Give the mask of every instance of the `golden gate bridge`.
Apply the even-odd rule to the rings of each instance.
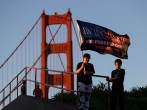
[[[0,109],[2,109],[20,96],[20,89],[23,80],[27,80],[27,95],[32,97],[32,91],[34,90],[36,82],[41,83],[41,88],[43,92],[43,98],[47,99],[53,97],[56,93],[61,91],[62,93],[65,91],[68,93],[73,92],[77,93],[76,80],[76,75],[73,70],[76,67],[72,66],[75,65],[79,62],[79,58],[82,59],[82,53],[80,49],[80,43],[72,17],[70,10],[64,14],[58,14],[57,12],[53,15],[46,15],[44,10],[41,15],[21,42],[20,43],[9,56],[0,66]],[[107,76],[94,75],[96,77],[107,78]],[[108,82],[108,90],[110,88]],[[62,105],[62,109],[64,108]]]

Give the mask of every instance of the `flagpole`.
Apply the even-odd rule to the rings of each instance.
[[[77,22],[78,34],[78,40],[81,46],[82,42],[82,39],[79,26],[78,27],[78,23]],[[83,52],[80,47],[82,58],[83,56]]]

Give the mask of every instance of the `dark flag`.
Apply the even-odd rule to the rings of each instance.
[[[80,33],[81,39],[81,50],[92,50],[97,52],[101,54],[110,54],[123,59],[128,59],[127,50],[128,52],[128,47],[130,44],[130,39],[128,35],[120,35],[109,29],[95,24],[90,23],[77,20],[78,28]]]

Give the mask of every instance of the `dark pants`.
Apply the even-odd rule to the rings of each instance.
[[[112,100],[111,105],[112,109],[110,110],[116,110],[117,103],[118,101],[119,109],[120,110],[124,110],[124,91],[123,90],[121,91],[117,91],[119,90],[112,89],[112,95],[111,93],[112,97],[111,95]]]
[[[92,84],[89,84],[87,85],[81,82],[78,82],[78,92],[79,90],[78,94],[79,98],[78,96],[78,110],[89,110],[89,105],[90,97],[92,90]],[[90,92],[88,93],[83,93],[85,92]]]

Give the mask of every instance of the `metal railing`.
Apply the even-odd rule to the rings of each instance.
[[[4,94],[2,96],[2,100],[0,100],[0,105],[2,105],[2,107],[5,107],[5,101],[8,97],[9,99],[9,104],[12,100],[11,99],[12,92],[13,93],[15,90],[17,93],[16,92],[17,96],[18,97],[18,89],[21,85],[21,82],[23,79],[19,82],[18,77],[19,79],[19,77],[22,73],[23,72],[26,71],[26,67],[19,73],[18,74],[18,75],[11,80],[0,92],[0,94]],[[12,90],[12,84],[16,79],[16,85]],[[9,88],[9,93],[6,94],[8,95],[5,94],[6,90],[8,90]],[[25,72],[25,73],[26,73],[27,72]]]
[[[10,103],[10,102],[14,100],[11,98],[14,92],[17,92],[14,94],[16,94],[14,99],[16,99],[20,94],[19,90],[22,83],[22,79],[23,80],[25,79],[28,83],[31,82],[29,83],[34,83],[35,86],[36,82],[39,83],[41,84],[39,85],[43,85],[49,87],[55,88],[60,90],[61,92],[61,108],[62,110],[64,109],[63,102],[63,95],[64,91],[68,91],[73,92],[77,94],[79,94],[77,93],[81,91],[78,91],[77,86],[75,90],[72,90],[64,88],[64,80],[63,80],[65,72],[67,74],[72,74],[77,76],[77,74],[73,72],[60,71],[56,70],[43,69],[39,68],[26,67],[14,78],[13,78],[11,82],[7,84],[8,85],[4,87],[0,92],[0,94],[4,94],[2,96],[2,100],[0,100],[0,106],[3,106],[0,108],[3,108]],[[62,78],[62,80],[61,87],[53,85],[45,84],[40,81],[39,80],[41,79],[37,79],[38,72],[38,70],[40,74],[42,70],[43,71],[54,72],[61,74]],[[107,87],[108,91],[106,95],[108,96],[107,102],[108,100],[108,104],[107,106],[108,110],[110,110],[110,84],[108,81],[107,85],[108,83],[108,89]],[[104,78],[104,79],[108,78],[108,76],[96,75],[92,75],[92,77],[100,78]],[[34,76],[33,79],[29,79],[28,76],[31,71],[35,71],[33,72]],[[15,86],[12,88],[11,84],[15,81],[16,86]],[[23,72],[24,74],[24,76],[19,79],[19,77]],[[8,89],[9,87],[9,93],[5,94],[6,89]],[[5,104],[6,100],[10,100],[6,102],[9,103],[7,104]],[[30,95],[32,94],[28,94],[26,95]],[[84,92],[87,93],[89,92]]]

